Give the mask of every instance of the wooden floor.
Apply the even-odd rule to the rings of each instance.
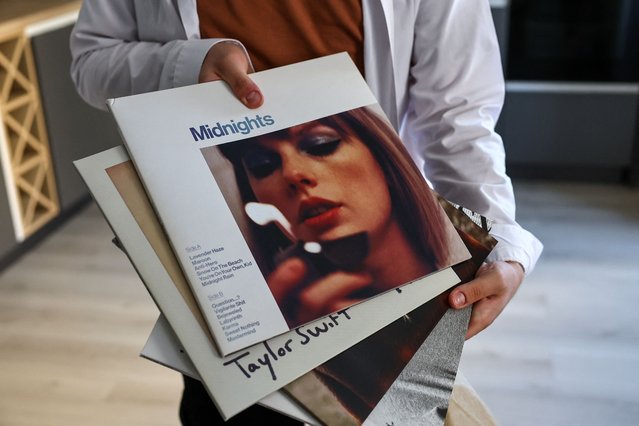
[[[639,425],[639,195],[639,191],[613,186],[543,184],[518,184],[519,220],[542,239],[547,247],[541,261],[509,307],[490,329],[468,342],[462,360],[462,369],[503,425]],[[111,233],[96,208],[91,206],[0,276],[0,425],[178,425],[177,408],[181,386],[179,375],[136,357],[158,313],[125,257],[110,244]]]
[[[153,302],[125,257],[111,243],[112,234],[97,208],[91,206],[0,276],[0,425],[58,425],[62,426],[115,425],[178,425],[177,406],[181,389],[181,379],[178,374],[137,357],[158,314]]]
[[[545,243],[545,250],[540,263],[505,311],[491,327],[466,345],[462,363],[464,372],[504,425],[639,425],[639,229],[639,190],[609,186],[536,184],[517,187],[519,220]]]

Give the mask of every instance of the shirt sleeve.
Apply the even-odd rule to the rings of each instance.
[[[505,171],[505,154],[502,139],[493,131],[504,100],[504,83],[498,44],[488,2],[481,0],[422,0],[416,16],[415,31],[407,111],[402,132],[415,156],[423,161],[424,172],[436,191],[447,199],[480,213],[494,221],[491,233],[500,241],[489,257],[489,261],[512,260],[521,263],[527,273],[532,270],[542,251],[542,244],[515,221],[515,201],[511,182]]]
[[[85,101],[98,108],[104,109],[106,99],[192,84],[197,83],[201,65],[208,51],[219,39],[188,39],[177,11],[168,6],[169,2],[137,2],[133,0],[85,0],[70,39],[70,45],[72,56],[71,75],[78,91]]]

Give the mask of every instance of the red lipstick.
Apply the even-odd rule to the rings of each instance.
[[[313,228],[320,229],[331,227],[337,223],[341,205],[337,203],[317,197],[311,197],[302,201],[298,213],[298,221],[306,226]]]

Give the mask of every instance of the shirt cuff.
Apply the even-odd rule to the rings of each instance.
[[[526,275],[530,274],[534,268],[543,250],[543,244],[533,235],[518,225],[514,224],[497,224],[493,223],[490,234],[498,240],[498,243],[487,258],[487,262],[504,261],[515,261],[520,263],[523,267]]]

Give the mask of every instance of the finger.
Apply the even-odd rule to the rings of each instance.
[[[463,308],[484,298],[498,293],[503,290],[503,282],[494,269],[494,264],[489,264],[482,267],[477,273],[476,278],[455,288],[449,295],[449,304],[454,308],[458,309]]]
[[[465,339],[469,339],[490,326],[503,310],[508,302],[508,297],[504,295],[504,296],[491,299],[484,299],[474,304],[472,308],[471,316]]]
[[[330,311],[332,312],[336,312],[344,310],[364,300],[362,299],[358,299],[347,298],[343,299],[340,299],[334,302],[330,307]]]
[[[301,259],[293,257],[286,260],[279,265],[270,275],[268,279],[268,285],[276,301],[281,305],[284,301],[289,293],[295,289],[303,280],[307,270],[306,266]]]
[[[493,323],[495,319],[499,316],[518,289],[523,279],[524,273],[524,269],[517,263],[503,262],[498,262],[493,266],[484,268],[477,272],[481,278],[488,278],[492,281],[498,283],[497,290],[490,295],[474,303],[472,312],[466,337],[468,339],[480,332]]]
[[[299,313],[303,312],[305,317],[315,317],[324,315],[346,307],[340,303],[340,309],[332,309],[342,300],[346,298],[351,294],[366,287],[371,284],[371,279],[370,275],[363,273],[357,273],[335,272],[317,281],[300,292],[299,299],[301,308]]]

